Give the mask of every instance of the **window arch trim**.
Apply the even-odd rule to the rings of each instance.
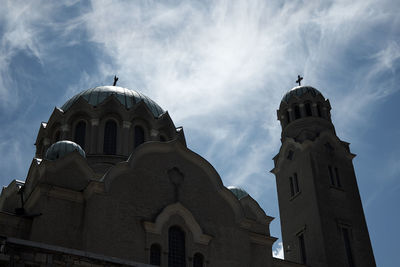
[[[177,215],[181,217],[184,221],[185,225],[191,233],[194,241],[196,243],[204,245],[208,245],[212,238],[211,236],[204,234],[200,226],[193,216],[194,215],[179,202],[169,205],[163,209],[163,211],[159,214],[154,222],[145,221],[143,224],[146,232],[161,235],[163,228],[167,223],[172,216]]]

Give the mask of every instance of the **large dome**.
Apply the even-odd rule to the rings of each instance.
[[[100,86],[98,87],[92,88],[84,91],[74,96],[65,103],[61,108],[64,112],[68,110],[79,98],[79,97],[83,97],[90,105],[96,106],[102,103],[105,99],[111,95],[115,95],[119,102],[123,105],[128,109],[132,108],[133,106],[142,100],[151,111],[155,117],[158,117],[165,112],[159,105],[152,100],[146,96],[140,93],[130,89],[114,86]]]
[[[51,145],[48,149],[46,153],[45,158],[48,160],[55,160],[61,158],[70,153],[74,151],[78,151],[83,157],[86,157],[84,150],[77,144],[76,143],[71,141],[63,140],[64,141],[59,141]]]
[[[318,95],[322,95],[318,90],[310,86],[297,86],[292,89],[285,94],[282,99],[282,102],[284,102],[288,103],[291,97],[295,96],[299,97],[307,93],[311,93],[314,97]]]

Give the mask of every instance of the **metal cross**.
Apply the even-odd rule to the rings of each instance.
[[[298,83],[300,87],[301,85],[301,80],[303,80],[303,76],[302,78],[299,74],[298,77],[298,78],[296,82],[297,83]]]
[[[116,86],[116,84],[119,78],[115,75],[114,77],[114,81],[113,86]]]

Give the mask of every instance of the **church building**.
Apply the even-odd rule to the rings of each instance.
[[[270,235],[269,224],[273,220],[243,188],[224,186],[218,173],[210,163],[187,147],[183,128],[175,126],[168,113],[148,97],[136,91],[117,86],[113,86],[101,86],[83,91],[70,99],[60,108],[56,107],[47,122],[41,123],[35,144],[36,152],[24,181],[14,180],[2,190],[0,197],[0,266],[116,266],[211,267],[292,267],[309,266],[336,267],[340,266],[361,267],[376,266],[352,162],[355,155],[350,152],[349,144],[338,139],[330,115],[330,102],[316,89],[309,86],[296,86],[282,98],[277,115],[282,127],[281,147],[274,159],[275,166],[271,172],[276,176],[285,260],[272,257],[272,246],[277,239]]]

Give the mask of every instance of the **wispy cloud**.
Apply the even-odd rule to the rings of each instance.
[[[359,138],[360,130],[375,126],[371,114],[399,91],[400,43],[400,4],[395,0],[313,1],[113,1],[12,1],[2,0],[0,11],[0,122],[2,126],[0,133],[0,153],[5,156],[0,166],[5,179],[24,177],[33,153],[33,144],[40,120],[47,120],[54,105],[58,105],[77,92],[93,86],[111,83],[113,74],[120,76],[119,85],[138,90],[146,94],[168,110],[177,126],[184,126],[189,147],[209,160],[220,173],[225,184],[242,186],[258,200],[267,213],[274,216],[278,215],[273,175],[266,173],[273,167],[271,159],[278,151],[280,143],[280,126],[275,116],[282,95],[293,86],[297,73],[305,76],[305,83],[316,87],[331,101],[333,120],[340,138],[362,144],[364,140]],[[385,169],[389,176],[398,177],[398,161],[394,161],[390,168],[383,164],[377,167],[377,173]],[[385,191],[386,185],[371,195],[369,204]],[[277,249],[274,255],[281,255],[282,250]]]
[[[360,117],[371,104],[378,93],[381,98],[393,93],[396,87],[388,83],[386,88],[377,92],[374,78],[376,74],[392,71],[397,60],[398,46],[395,40],[389,42],[372,39],[376,27],[383,27],[396,21],[397,13],[390,9],[391,2],[359,1],[309,2],[301,3],[290,1],[279,3],[267,3],[263,1],[242,2],[230,1],[160,3],[156,2],[122,2],[117,5],[110,1],[92,3],[92,12],[84,16],[91,41],[103,45],[103,51],[111,57],[121,77],[121,84],[144,91],[168,110],[177,124],[185,127],[190,146],[196,148],[202,146],[200,152],[216,160],[217,165],[229,165],[225,178],[228,183],[247,184],[255,169],[262,169],[263,161],[270,160],[279,138],[279,127],[276,121],[275,111],[283,94],[294,85],[294,77],[299,73],[304,73],[308,84],[325,87],[320,89],[329,97],[337,100],[338,104],[334,106],[333,112],[340,129],[344,129]],[[231,160],[241,164],[218,163],[221,151],[230,152]],[[209,136],[207,148],[198,144],[192,136]],[[110,20],[98,20],[110,14],[119,14]],[[276,125],[277,127],[262,128],[261,117],[266,125]],[[271,139],[273,144],[260,149],[260,142],[271,144]],[[363,61],[362,67],[357,70],[357,61]],[[350,106],[352,110],[350,117],[348,110]],[[363,43],[357,47],[358,41]]]
[[[39,78],[31,74],[35,69],[39,69],[43,71],[41,79],[45,78],[50,85],[51,80],[49,76],[45,76],[46,68],[53,64],[58,64],[53,68],[60,68],[67,60],[56,60],[61,57],[60,52],[63,48],[76,45],[84,40],[78,37],[82,37],[83,20],[81,14],[85,10],[83,4],[81,4],[81,10],[75,10],[73,6],[77,4],[76,1],[56,2],[51,2],[36,0],[27,2],[23,1],[9,1],[5,0],[1,2],[2,7],[0,10],[0,109],[4,112],[12,111],[20,105],[26,94],[31,94],[31,88],[33,83],[37,82]]]

